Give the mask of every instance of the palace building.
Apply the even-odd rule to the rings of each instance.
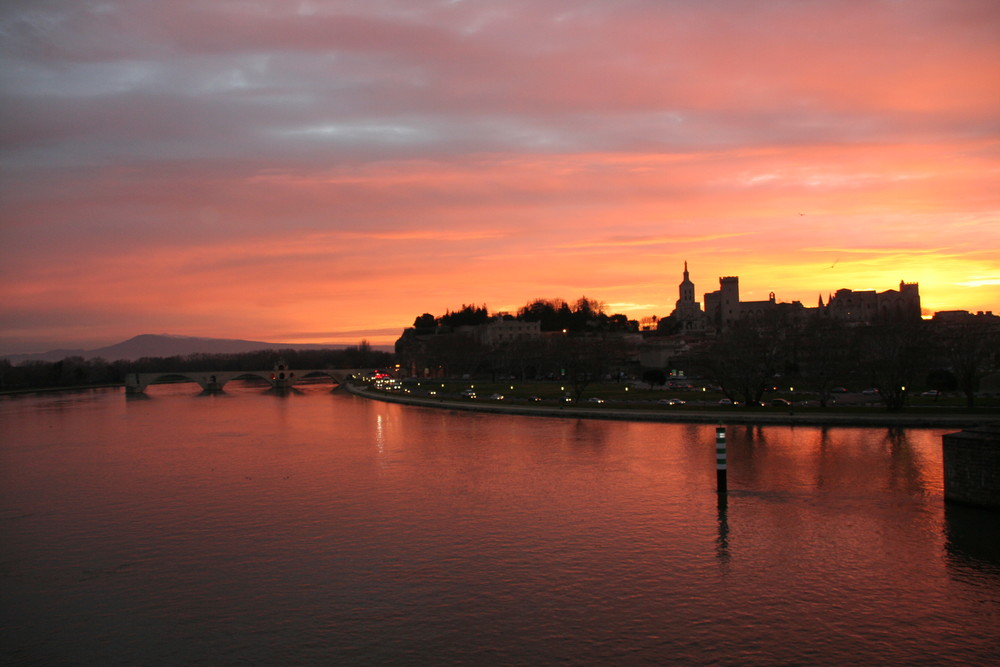
[[[704,311],[694,297],[694,285],[690,278],[687,262],[684,262],[683,280],[679,284],[680,296],[671,315],[660,321],[659,331],[667,333],[695,334],[711,330],[723,331],[740,321],[761,322],[780,314],[786,321],[803,322],[816,316],[853,324],[870,324],[880,317],[920,318],[921,312],[918,283],[900,282],[899,290],[889,290],[877,293],[873,290],[859,291],[840,289],[824,304],[821,295],[816,308],[808,308],[798,301],[778,303],[773,291],[765,301],[740,301],[738,276],[720,277],[718,290],[704,294]]]

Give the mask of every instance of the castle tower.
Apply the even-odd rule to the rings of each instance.
[[[721,323],[723,328],[727,328],[738,319],[738,311],[740,302],[739,293],[739,278],[736,276],[720,277],[721,307]]]

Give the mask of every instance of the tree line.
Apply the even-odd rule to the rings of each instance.
[[[967,407],[973,408],[983,379],[1000,369],[1000,332],[994,322],[982,321],[947,326],[919,319],[885,316],[863,326],[852,326],[836,320],[814,320],[802,327],[785,320],[779,315],[761,322],[738,322],[714,338],[694,347],[686,356],[677,360],[679,365],[718,384],[726,395],[748,406],[759,405],[764,393],[777,382],[786,386],[791,384],[815,393],[821,406],[826,406],[835,395],[835,389],[846,386],[873,388],[887,410],[896,411],[905,407],[909,395],[922,388],[943,392],[956,391],[964,395]]]
[[[466,305],[437,317],[427,312],[415,318],[413,326],[396,342],[397,360],[403,368],[421,375],[444,376],[485,376],[494,380],[503,378],[559,380],[568,387],[567,391],[578,400],[590,383],[609,377],[624,377],[623,369],[628,366],[628,345],[621,333],[638,333],[638,323],[621,314],[607,314],[604,304],[583,296],[571,304],[561,299],[534,299],[514,313],[490,313],[485,305]],[[457,333],[458,328],[484,325],[497,319],[509,321],[538,322],[542,336],[517,338],[488,344],[478,337]]]
[[[312,368],[319,369],[384,367],[394,362],[392,353],[372,349],[365,340],[358,345],[340,349],[299,350],[293,349],[272,349],[241,353],[221,354],[199,354],[165,357],[147,357],[132,361],[123,360],[109,361],[99,358],[86,359],[79,356],[73,356],[54,362],[28,360],[13,366],[7,359],[0,360],[0,390],[8,391],[31,389],[110,385],[123,384],[126,373],[181,373],[207,370],[226,371],[255,371],[271,369],[279,363],[285,363],[291,368]]]
[[[496,313],[491,315],[485,305],[464,305],[457,311],[449,310],[443,315],[437,317],[427,312],[415,318],[413,328],[424,331],[438,327],[456,328],[463,326],[479,326],[497,318],[512,321],[539,322],[542,332],[566,331],[572,333],[601,332],[638,332],[638,322],[622,314],[606,314],[604,303],[582,296],[571,305],[562,299],[535,299],[519,309],[516,313]]]

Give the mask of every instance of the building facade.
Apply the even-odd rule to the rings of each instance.
[[[704,294],[704,311],[694,297],[694,286],[685,261],[682,281],[679,285],[679,298],[671,315],[660,321],[659,332],[673,334],[693,334],[725,331],[738,322],[762,323],[779,320],[786,324],[802,324],[814,318],[827,318],[858,325],[870,324],[881,318],[920,318],[921,310],[918,284],[901,281],[898,290],[889,290],[879,293],[873,290],[859,291],[840,289],[824,304],[821,296],[815,308],[807,308],[800,301],[778,302],[774,293],[770,292],[768,300],[744,301],[740,299],[739,276],[720,277],[718,290]]]
[[[848,289],[840,289],[829,299],[824,313],[832,319],[859,324],[870,324],[880,318],[896,318],[919,319],[921,315],[921,308],[918,283],[908,283],[901,281],[898,290],[888,290],[877,294],[874,290],[856,291]]]

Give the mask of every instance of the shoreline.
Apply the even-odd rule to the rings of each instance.
[[[112,389],[125,387],[122,383],[105,383],[101,384],[36,387],[21,387],[17,388],[0,390],[0,397],[7,396],[18,396],[32,394],[87,391],[97,389]]]
[[[602,408],[537,406],[422,398],[371,391],[346,382],[342,387],[350,393],[363,398],[418,407],[498,414],[544,417],[673,423],[701,423],[747,425],[799,425],[822,426],[923,428],[950,428],[961,429],[989,425],[1000,425],[1000,415],[966,414],[933,414],[921,415],[880,412],[875,414],[797,413],[793,411],[786,413],[758,413],[748,410],[733,409],[724,413],[683,409],[666,411],[658,410]]]

